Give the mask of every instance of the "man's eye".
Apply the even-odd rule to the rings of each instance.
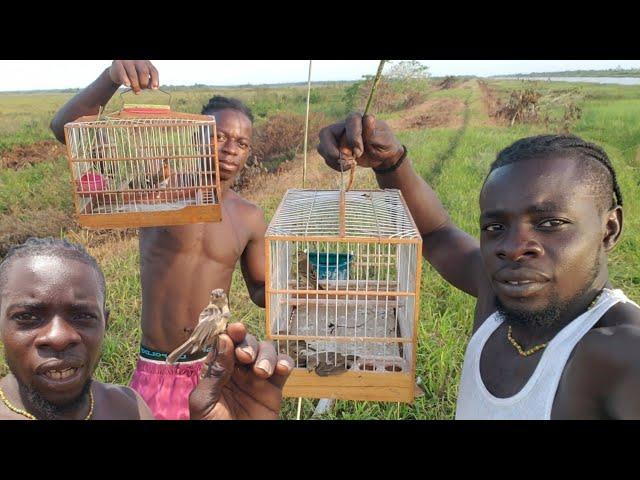
[[[559,219],[551,219],[543,222],[539,224],[540,227],[547,228],[557,227],[566,223],[568,223],[564,221]]]
[[[30,313],[24,312],[25,313],[20,313],[13,315],[13,319],[23,323],[34,323],[39,321],[39,317],[36,315]]]
[[[503,229],[503,226],[500,224],[489,224],[482,228],[482,230],[492,232],[499,231]]]
[[[74,315],[74,320],[86,321],[90,321],[95,319],[97,318],[94,314],[86,312],[81,312],[83,313],[78,313]]]

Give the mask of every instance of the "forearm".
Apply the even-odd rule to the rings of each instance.
[[[423,256],[447,281],[468,294],[477,296],[477,274],[480,269],[479,244],[477,240],[454,225],[433,189],[420,177],[407,157],[402,164],[394,171],[382,174],[375,174],[380,188],[395,188],[401,191],[418,229],[423,239]]]
[[[375,174],[380,188],[395,188],[401,191],[420,233],[424,237],[450,224],[449,216],[433,189],[419,176],[413,167],[409,158],[406,158],[400,166],[392,172],[381,174]]]
[[[109,69],[106,69],[95,81],[72,98],[58,111],[51,122],[50,127],[56,137],[60,142],[65,143],[64,130],[64,125],[86,115],[94,115],[98,113],[101,106],[105,106],[120,86],[113,82],[109,75]]]

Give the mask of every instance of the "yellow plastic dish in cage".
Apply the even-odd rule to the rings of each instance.
[[[417,328],[422,257],[422,239],[399,190],[351,191],[291,189],[287,192],[270,223],[265,236],[266,268],[266,336],[275,342],[279,351],[293,357],[296,366],[284,387],[284,396],[295,397],[412,402],[416,394],[415,377]]]
[[[69,166],[71,170],[74,201],[79,224],[89,228],[130,228],[177,225],[221,221],[221,195],[215,119],[211,116],[172,112],[168,105],[135,105],[125,104],[120,112],[106,116],[87,116],[66,124],[64,128]]]

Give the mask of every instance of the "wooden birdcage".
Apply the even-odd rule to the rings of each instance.
[[[308,190],[291,189],[287,192],[270,223],[265,237],[266,253],[266,336],[275,342],[279,351],[293,357],[296,366],[284,387],[284,396],[360,400],[413,402],[415,392],[416,345],[422,251],[422,239],[399,190],[363,191]]]
[[[130,228],[221,221],[221,201],[215,118],[211,116],[172,112],[167,105],[125,105],[119,113],[103,117],[95,116],[83,117],[64,126],[69,164],[71,170],[75,205],[79,223],[88,228]]]

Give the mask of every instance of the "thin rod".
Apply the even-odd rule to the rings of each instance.
[[[305,124],[304,147],[304,152],[303,175],[302,188],[304,189],[306,184],[307,162],[307,156],[308,134],[309,120],[310,100],[311,78],[312,64],[312,60],[309,60],[308,81],[308,87],[306,103],[306,117]]]

